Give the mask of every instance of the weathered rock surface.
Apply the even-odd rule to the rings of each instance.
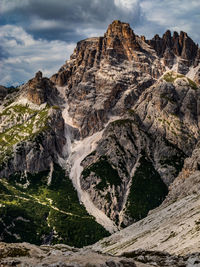
[[[200,199],[199,194],[192,194],[168,205],[165,207],[160,207],[151,211],[147,217],[116,233],[109,237],[104,239],[93,245],[93,249],[104,253],[108,253],[112,255],[121,255],[124,253],[128,253],[139,249],[144,250],[152,251],[152,254],[156,254],[156,251],[164,251],[171,254],[186,256],[187,254],[198,253],[194,258],[196,259],[196,265],[189,265],[189,263],[182,266],[199,266],[199,256],[200,245],[199,240],[200,236],[199,225],[199,217]],[[140,258],[144,263],[145,253],[141,252],[140,256],[144,256]],[[164,265],[158,265],[159,266],[166,266]],[[139,260],[139,254],[137,259]]]
[[[141,262],[151,264],[155,266],[167,266],[172,267],[185,266],[189,267],[190,266],[196,266],[196,267],[200,265],[200,253],[195,253],[184,256],[170,255],[169,253],[157,251],[147,251],[140,249],[135,251],[124,253],[122,255],[128,258],[132,258]]]
[[[126,195],[130,195],[131,187],[137,177],[140,166],[149,164],[149,170],[145,174],[145,168],[143,168],[142,176],[148,178],[154,173],[151,179],[157,175],[168,186],[173,182],[182,169],[185,157],[191,156],[199,139],[199,101],[200,99],[199,90],[194,89],[185,76],[169,72],[162,77],[152,86],[145,90],[141,95],[136,103],[126,115],[124,114],[123,119],[112,122],[106,128],[96,150],[82,161],[82,165],[84,168],[81,178],[81,187],[88,192],[92,200],[98,208],[107,214],[110,218],[115,220],[120,224],[126,225],[133,221],[143,218],[153,206],[149,206],[144,214],[140,213],[140,216],[134,218],[134,213],[129,215],[128,208],[130,199]],[[155,206],[162,202],[165,196],[164,190],[162,196],[158,193]],[[101,164],[104,169],[108,168],[110,171],[105,172],[104,176],[108,175],[105,183],[102,173],[99,170]],[[116,171],[116,177],[115,181],[109,180],[112,175],[111,169],[106,162],[108,162],[113,169],[113,176]],[[196,151],[190,161],[194,164],[197,170],[198,166],[194,158],[199,153]],[[162,187],[159,180],[154,180],[154,186],[157,184]],[[131,199],[131,206],[135,202]],[[154,196],[156,200],[156,194],[154,191]]]
[[[40,71],[38,71],[33,79],[29,80],[25,87],[27,91],[27,96],[28,100],[35,104],[40,105],[46,102],[51,105],[55,103],[55,101],[58,101],[58,92],[53,83],[47,78],[43,78],[42,76],[42,72]]]
[[[81,250],[70,247],[66,245],[44,246],[38,247],[27,243],[17,244],[12,244],[0,243],[0,263],[2,267],[11,266],[24,266],[37,267],[41,266],[62,267],[72,266],[77,267],[87,266],[116,267],[151,267],[147,264],[137,263],[132,259],[129,259],[125,257],[115,257],[94,252],[89,249],[83,249]]]
[[[89,210],[94,209],[96,215],[100,210],[109,225],[113,226],[114,222],[121,228],[145,217],[150,210],[161,204],[169,190],[168,196],[158,210],[148,219],[134,225],[139,233],[141,224],[147,231],[147,235],[143,232],[136,243],[128,243],[133,250],[141,248],[144,234],[147,241],[151,240],[152,244],[144,249],[154,249],[157,245],[164,243],[162,250],[166,249],[164,240],[172,236],[166,231],[170,227],[166,222],[163,214],[167,206],[175,201],[180,200],[180,208],[193,218],[197,219],[195,214],[191,214],[187,205],[187,199],[197,201],[190,196],[195,193],[199,197],[199,143],[200,111],[199,66],[200,52],[198,47],[185,32],[171,34],[168,30],[161,39],[157,34],[151,41],[136,35],[127,23],[114,20],[103,37],[89,38],[79,42],[70,59],[50,79],[42,77],[42,73],[38,72],[34,78],[20,88],[19,95],[27,100],[21,103],[12,99],[13,103],[3,101],[1,108],[2,112],[0,119],[0,143],[1,149],[0,160],[2,164],[0,175],[7,176],[16,171],[27,171],[32,173],[48,169],[52,162],[58,162],[67,169],[81,200],[80,193],[85,199]],[[187,235],[194,241],[187,246],[192,249],[196,242],[197,231],[192,222],[191,234],[185,231],[183,239],[188,240]],[[169,222],[176,224],[182,229],[182,225],[173,220],[173,216],[177,216],[176,210],[178,206],[174,205],[171,212],[167,218]],[[155,226],[159,222],[152,216],[161,217],[160,229],[164,230],[164,236],[157,236],[154,241],[152,232],[160,234],[159,230]],[[182,212],[179,220],[189,222]],[[176,247],[172,246],[167,252],[173,253]],[[153,225],[146,226],[152,219]],[[186,246],[183,240],[181,250]],[[167,249],[173,244],[167,242]],[[178,228],[178,236],[182,237]],[[62,116],[59,108],[63,109]]]
[[[94,38],[90,38],[79,42],[70,60],[60,69],[58,73],[52,76],[51,80],[60,86],[66,85],[66,94],[68,99],[69,109],[69,113],[75,123],[80,129],[81,135],[84,137],[97,131],[102,129],[105,122],[107,122],[109,115],[115,114],[122,114],[123,110],[129,108],[138,98],[141,92],[154,83],[154,77],[159,77],[165,68],[160,62],[156,54],[148,45],[135,35],[130,27],[128,23],[122,23],[118,21],[114,21],[109,27],[104,37]]]
[[[165,65],[171,67],[172,67],[176,60],[176,56],[180,58],[184,65],[188,67],[194,64],[194,62],[196,66],[198,59],[199,61],[198,53],[199,55],[199,50],[198,45],[194,43],[192,39],[186,33],[182,31],[181,30],[180,35],[176,32],[174,32],[172,37],[170,30],[167,30],[163,36],[162,39],[159,35],[155,35],[153,39],[151,40],[146,40],[146,41],[157,53],[159,57],[164,58]],[[187,67],[187,69],[186,73],[189,69]]]
[[[123,253],[123,255],[118,257],[99,253],[94,251],[90,248],[81,249],[76,249],[67,245],[43,246],[38,247],[27,243],[11,244],[0,243],[0,250],[1,254],[0,259],[0,263],[2,267],[11,266],[24,266],[37,267],[42,266],[61,267],[74,266],[79,267],[83,266],[120,267],[136,267],[167,266],[174,267],[181,266],[179,267],[188,266],[186,267],[195,266],[199,266],[199,253],[188,254],[184,256],[172,255],[171,254],[159,251],[137,250]]]
[[[1,165],[0,174],[1,177],[6,177],[16,172],[26,172],[35,173],[49,169],[51,162],[58,162],[58,155],[62,156],[63,147],[66,141],[64,134],[64,121],[60,109],[50,108],[44,105],[40,110],[28,108],[30,107],[19,104],[16,103],[16,105],[10,106],[1,115],[0,119],[1,125],[0,124],[1,136],[1,154],[0,161]]]

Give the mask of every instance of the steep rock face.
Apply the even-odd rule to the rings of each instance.
[[[36,73],[35,77],[28,82],[25,86],[25,87],[27,91],[27,96],[28,100],[35,104],[40,105],[46,102],[49,104],[53,104],[54,101],[55,103],[55,99],[58,98],[58,94],[57,90],[52,82],[47,78],[43,78],[42,76],[42,72],[40,71]]]
[[[167,197],[161,206],[161,208],[166,206],[176,201],[188,196],[193,195],[193,194],[197,196],[199,195],[200,185],[200,145],[199,140],[193,151],[191,156],[185,159],[183,168],[176,179],[174,181],[170,186],[169,189],[169,193]]]
[[[110,25],[109,25],[108,29],[105,35],[104,34],[102,54],[106,56],[107,57],[111,56],[111,57],[116,59],[119,62],[124,60],[128,60],[130,61],[134,59],[138,55],[134,52],[137,51],[141,51],[141,48],[132,29],[130,28],[129,24],[120,22],[121,21],[115,21]]]
[[[172,72],[168,72],[153,86],[149,88],[143,93],[133,109],[138,116],[145,128],[150,133],[154,135],[160,134],[183,151],[187,155],[191,155],[192,152],[199,137],[200,116],[199,109],[200,94],[197,85],[185,76]]]
[[[51,80],[60,86],[66,85],[66,93],[69,105],[69,114],[73,119],[74,123],[80,130],[83,137],[102,129],[104,124],[108,119],[108,114],[113,115],[121,114],[125,110],[134,102],[135,102],[142,91],[154,82],[154,77],[159,77],[164,69],[154,51],[138,37],[133,32],[129,25],[115,20],[109,27],[104,37],[86,39],[78,43],[76,48],[70,60],[60,69],[58,73],[52,76]]]
[[[199,139],[199,103],[200,99],[199,90],[196,89],[189,79],[182,75],[172,72],[168,72],[157,82],[142,93],[137,102],[123,117],[123,119],[115,121],[109,124],[105,130],[101,139],[95,151],[86,157],[82,162],[84,169],[81,178],[81,183],[82,189],[87,191],[95,205],[119,224],[126,225],[145,216],[149,210],[161,203],[167,192],[161,180],[168,186],[173,182],[182,169],[185,158],[191,155]],[[142,188],[142,178],[140,178],[140,187],[138,184],[138,177],[145,177],[145,184],[151,186],[151,192],[145,194],[152,195],[149,201],[152,205],[146,205],[147,198],[142,200],[142,192],[140,196],[143,205],[139,212],[130,206],[138,206],[139,203],[135,204],[136,200],[134,194],[136,195],[135,188]],[[158,191],[163,193],[159,195]],[[105,170],[104,174],[101,169]]]
[[[17,104],[9,106],[0,114],[1,131],[0,135],[1,141],[1,149],[0,160],[1,168],[0,173],[1,177],[7,177],[11,174],[18,171],[34,173],[48,169],[52,161],[57,162],[57,155],[62,156],[62,150],[65,143],[64,130],[64,121],[61,114],[61,110],[52,108],[45,105],[40,109],[33,109],[27,105]]]
[[[23,172],[36,173],[50,168],[52,162],[58,162],[58,155],[63,156],[63,147],[66,141],[64,135],[65,130],[61,110],[58,106],[53,106],[53,105],[62,103],[57,90],[53,83],[47,78],[43,78],[40,71],[36,73],[35,78],[32,79],[18,89],[14,88],[8,88],[8,95],[4,100],[2,107],[2,111],[0,115],[0,145],[1,149],[0,158],[0,175],[3,177],[7,177],[15,172]]]
[[[189,193],[198,191],[199,187],[194,185],[199,181],[199,168],[198,149],[200,118],[199,63],[199,49],[185,33],[171,35],[170,31],[166,32],[162,38],[156,35],[153,41],[145,41],[145,37],[137,37],[128,24],[114,20],[103,37],[91,38],[79,42],[72,56],[50,80],[42,77],[42,73],[38,72],[35,77],[22,87],[20,93],[23,99],[12,102],[4,102],[0,116],[0,143],[1,149],[0,160],[1,166],[0,175],[8,177],[11,173],[27,171],[31,174],[47,170],[51,173],[51,167],[53,163],[58,162],[65,167],[70,176],[82,202],[91,214],[100,220],[103,226],[108,226],[115,230],[116,226],[123,227],[146,216],[150,210],[161,204],[169,190],[169,195],[162,205],[168,205],[169,201],[185,196],[191,180],[194,182]],[[63,230],[62,224],[59,229]]]
[[[175,56],[177,56],[181,58],[183,64],[187,66],[188,67],[195,63],[196,66],[196,62],[198,58],[199,48],[198,50],[198,45],[196,45],[190,37],[185,32],[181,31],[179,36],[178,32],[174,32],[172,37],[170,30],[167,30],[163,36],[162,39],[159,35],[155,35],[153,39],[152,40],[148,40],[146,41],[157,53],[159,57],[163,57],[165,62],[166,66],[172,67],[174,63]]]
[[[167,193],[167,188],[162,179],[167,183],[176,176],[178,167],[181,168],[183,163],[184,154],[172,145],[160,137],[150,136],[141,129],[134,118],[132,117],[128,119],[115,121],[108,126],[104,132],[103,136],[95,151],[87,157],[82,162],[84,169],[81,178],[81,187],[88,192],[92,200],[99,209],[103,211],[113,220],[120,225],[126,225],[143,217],[147,214],[149,210],[161,203]],[[140,171],[143,167],[142,177],[146,179],[146,183],[151,187],[151,192],[149,192],[149,200],[141,197],[141,201],[143,208],[138,212],[130,207],[134,206],[138,207],[137,199],[130,197],[130,191],[137,187],[138,195],[142,194],[140,184],[142,181],[137,179]],[[178,158],[175,166],[171,159]],[[148,170],[144,170],[143,164],[149,166]],[[159,187],[159,192],[155,189]],[[150,185],[153,181],[154,185]],[[154,197],[155,202],[152,201]]]
[[[148,210],[160,204],[165,197],[166,193],[162,182],[168,186],[172,183],[183,167],[183,160],[192,154],[199,137],[199,101],[200,97],[197,83],[183,75],[189,71],[189,67],[198,64],[198,46],[183,32],[179,34],[175,32],[172,37],[170,31],[166,32],[161,39],[157,34],[152,41],[146,41],[144,37],[137,37],[128,24],[115,21],[109,26],[104,37],[90,38],[79,42],[71,58],[51,79],[55,83],[60,86],[65,86],[69,107],[68,112],[83,138],[103,129],[110,116],[117,115],[122,119],[117,122],[110,124],[106,129],[95,151],[82,161],[83,170],[81,178],[81,186],[83,190],[88,192],[93,203],[119,225],[125,225],[146,215]],[[145,206],[144,210],[138,213],[130,207],[133,200],[129,196],[137,186],[136,182],[139,176],[147,177],[147,184],[155,180],[158,186],[163,189],[163,195],[158,194],[153,206]],[[175,62],[177,72],[171,71],[167,72],[161,77],[168,67],[175,69]],[[142,169],[143,164],[149,167],[146,175]],[[196,78],[198,74],[198,66],[195,70]],[[105,168],[105,173],[101,172],[101,168]],[[151,173],[151,178],[148,182],[149,173]],[[155,192],[159,188],[154,188]]]

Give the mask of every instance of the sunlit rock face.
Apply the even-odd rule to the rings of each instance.
[[[60,86],[66,86],[66,93],[68,98],[69,108],[69,113],[73,119],[75,124],[81,129],[81,136],[86,136],[102,129],[104,123],[108,121],[108,114],[115,115],[122,114],[124,110],[128,109],[136,101],[143,90],[153,84],[155,78],[160,77],[165,68],[160,62],[158,57],[154,51],[140,38],[135,35],[129,24],[118,21],[114,21],[109,27],[104,37],[94,38],[90,38],[79,42],[70,60],[63,65],[59,72],[51,77],[51,80]]]
[[[55,98],[58,98],[58,94],[57,90],[54,85],[49,79],[42,76],[42,72],[40,71],[38,71],[33,79],[29,80],[25,87],[27,91],[27,99],[33,103],[39,105],[40,105],[46,102],[49,104],[51,104],[54,102]]]
[[[165,206],[179,198],[186,197],[186,191],[198,193],[198,187],[194,184],[198,182],[199,162],[200,92],[199,87],[200,67],[199,63],[200,53],[198,47],[185,32],[171,34],[168,29],[162,38],[157,35],[151,40],[136,35],[129,24],[115,20],[109,26],[104,36],[90,38],[80,41],[68,61],[50,78],[45,78],[39,70],[34,77],[18,89],[0,88],[1,113],[0,120],[0,176],[8,178],[16,172],[25,175],[35,175],[47,183],[47,188],[39,187],[38,192],[43,188],[49,207],[66,215],[81,218],[79,223],[83,226],[82,222],[89,213],[96,222],[90,221],[92,230],[96,229],[98,239],[146,217],[150,211],[161,204]],[[74,212],[74,206],[65,205],[64,197],[51,192],[52,199],[48,200],[48,187],[56,176],[53,166],[61,166],[71,180],[79,198],[81,204]],[[51,212],[47,217],[52,224],[51,229],[57,228],[52,235],[65,242],[75,242],[79,245],[91,244],[86,237],[82,243],[82,236],[92,235],[86,228],[79,241],[79,234],[75,233],[75,238],[70,235],[68,240],[64,233],[74,231],[74,224],[65,218],[66,224],[52,222]],[[40,173],[46,170],[50,175],[41,178]],[[97,240],[94,235],[90,240]],[[61,195],[61,187],[57,192]],[[60,209],[63,204],[65,210]],[[81,207],[86,209],[83,213]]]

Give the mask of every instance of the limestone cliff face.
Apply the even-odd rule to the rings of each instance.
[[[42,72],[40,71],[38,71],[33,79],[29,80],[25,87],[27,91],[27,97],[31,102],[35,104],[40,105],[46,102],[52,105],[56,98],[58,98],[58,94],[57,90],[52,82],[47,78],[42,77]]]
[[[23,172],[36,173],[48,169],[53,162],[57,162],[58,155],[62,156],[63,147],[65,143],[64,130],[64,120],[63,120],[60,108],[52,105],[59,102],[58,92],[52,82],[47,78],[43,78],[41,72],[37,72],[35,77],[22,86],[16,95],[16,88],[12,93],[12,88],[8,90],[8,96],[4,99],[0,116],[0,146],[1,150],[0,157],[0,177],[7,177],[16,172]]]
[[[158,36],[160,35],[155,35],[153,39],[152,40],[148,40],[146,41],[157,53],[159,57],[163,57],[165,62],[166,66],[172,67],[176,59],[176,56],[180,57],[180,58],[184,65],[188,67],[193,64],[197,65],[199,62],[199,56],[198,58],[199,50],[198,45],[194,43],[192,39],[185,32],[181,31],[180,35],[176,32],[173,33],[173,37],[169,30],[167,30],[163,36],[163,37]],[[188,68],[184,71],[187,72]],[[181,71],[181,66],[180,69]],[[183,73],[183,68],[182,71]]]
[[[49,169],[52,163],[58,161],[58,155],[62,156],[62,151],[66,141],[64,135],[64,121],[59,110],[46,107],[40,111],[36,110],[31,111],[27,111],[27,117],[25,118],[20,117],[15,110],[15,106],[12,110],[10,107],[11,116],[18,116],[17,123],[13,119],[12,124],[9,120],[9,117],[5,120],[1,122],[1,141],[0,172],[0,177],[7,177],[16,172],[20,172],[37,173]],[[7,125],[6,130],[3,130],[2,124]],[[21,130],[18,126],[20,122]]]
[[[28,81],[25,85],[21,86],[19,91],[16,95],[16,89],[12,91],[7,89],[8,96],[4,99],[0,116],[0,146],[1,150],[0,157],[0,177],[8,177],[15,172],[30,173],[37,173],[41,171],[49,169],[51,164],[58,161],[58,156],[62,156],[63,148],[66,141],[64,135],[64,121],[59,107],[53,105],[60,103],[58,92],[54,84],[47,78],[42,77],[42,72],[40,71],[36,73],[34,78]],[[2,88],[2,92],[5,94],[6,89]]]
[[[104,37],[90,38],[79,42],[72,56],[51,79],[55,83],[60,86],[65,86],[69,105],[69,112],[75,125],[80,129],[81,135],[84,137],[102,129],[103,125],[108,119],[108,112],[111,115],[120,115],[132,105],[146,88],[150,86],[165,72],[167,67],[171,67],[177,63],[176,72],[183,74],[188,73],[190,65],[198,66],[199,58],[199,50],[197,46],[184,31],[179,34],[175,32],[172,37],[169,29],[161,38],[157,35],[151,40],[146,41],[144,37],[139,37],[135,35],[129,24],[118,21],[114,21],[109,27]],[[198,69],[194,80],[199,83]],[[164,59],[161,62],[160,58]]]
[[[139,94],[154,82],[154,78],[158,78],[162,73],[165,68],[160,62],[156,54],[138,37],[134,34],[129,24],[118,21],[114,21],[109,27],[104,37],[86,39],[78,43],[76,49],[68,62],[60,69],[58,73],[52,76],[51,80],[60,86],[66,86],[66,90],[69,106],[69,112],[76,125],[80,128],[81,134],[84,137],[97,131],[102,129],[103,125],[108,119],[108,113],[115,115],[121,114],[126,107],[126,102],[130,106],[133,102],[137,100]],[[124,94],[130,88],[130,94]],[[135,91],[131,90],[134,86]]]
[[[177,194],[182,196],[181,187],[185,193],[189,183],[182,181],[193,181],[190,192],[199,190],[194,189],[199,176],[200,91],[199,87],[200,75],[200,53],[198,47],[185,32],[171,34],[169,30],[164,34],[162,38],[157,35],[151,40],[146,40],[144,36],[140,37],[134,33],[129,24],[118,21],[114,21],[108,28],[103,37],[88,38],[79,42],[70,59],[49,79],[43,77],[41,72],[36,73],[35,77],[22,86],[16,99],[11,104],[4,101],[5,90],[1,88],[1,95],[3,100],[2,112],[0,116],[0,161],[1,165],[0,174],[6,177],[15,172],[24,170],[33,173],[48,169],[52,162],[58,162],[65,167],[79,194],[87,195],[87,201],[95,208],[96,214],[100,211],[107,215],[108,222],[115,223],[119,227],[124,227],[146,216],[150,210],[158,206],[164,201],[163,206],[177,198]],[[167,193],[169,197],[165,200]]]
[[[185,158],[190,157],[199,139],[199,115],[200,96],[198,87],[199,79],[199,51],[198,47],[187,34],[174,32],[173,37],[169,29],[162,38],[157,35],[151,40],[146,40],[143,36],[139,37],[134,33],[129,24],[118,21],[114,21],[108,28],[104,36],[97,38],[90,38],[79,42],[71,58],[51,79],[56,84],[65,88],[69,106],[68,111],[73,120],[74,125],[80,130],[81,139],[103,129],[106,122],[113,116],[118,116],[119,120],[108,125],[95,151],[81,162],[84,169],[80,179],[82,189],[88,192],[94,204],[119,225],[126,225],[144,215],[153,207],[143,203],[144,211],[138,214],[130,205],[134,205],[133,186],[138,186],[137,181],[139,176],[146,177],[148,185],[148,177],[154,178],[155,201],[153,205],[159,205],[165,197],[166,193],[164,185],[168,187],[175,179],[182,169]],[[189,71],[190,67],[195,69],[191,81]],[[141,168],[145,162],[148,171]],[[158,187],[163,194],[156,195]],[[105,169],[105,173],[100,172],[101,167]],[[173,68],[173,70],[166,72],[169,68]],[[112,175],[116,177],[113,182]]]
[[[84,168],[81,178],[81,187],[89,193],[94,203],[109,216],[116,221],[120,216],[124,219],[120,222],[126,225],[135,220],[135,213],[128,213],[128,201],[124,206],[124,197],[131,192],[131,183],[137,182],[138,172],[147,179],[146,184],[152,172],[154,177],[158,177],[168,186],[173,182],[183,167],[184,159],[191,155],[194,150],[199,139],[199,102],[200,96],[199,91],[192,88],[185,76],[178,78],[175,73],[168,73],[153,85],[142,93],[138,100],[126,114],[124,114],[123,119],[115,121],[108,126],[104,132],[103,136],[96,149],[92,154],[85,158],[82,164]],[[99,170],[100,165],[106,169],[111,178],[111,169],[106,162],[108,162],[117,173],[116,183],[108,180],[102,184],[103,176]],[[166,80],[171,74],[174,79],[174,83],[166,82]],[[162,186],[158,179],[154,181],[154,187],[157,183],[161,190]],[[162,196],[158,195],[158,202],[164,199],[165,193]],[[190,161],[197,166],[193,157]],[[148,172],[145,172],[145,163],[148,167]],[[156,192],[154,196],[156,199]]]
[[[139,44],[136,39],[136,36],[133,31],[130,27],[130,25],[126,23],[122,23],[119,21],[115,21],[110,25],[109,25],[108,29],[105,35],[104,34],[103,45],[103,55],[107,56],[109,59],[109,56],[116,59],[120,62],[122,60],[128,60],[130,61],[135,60],[133,59],[137,57],[136,51],[140,51],[141,49],[140,45]]]

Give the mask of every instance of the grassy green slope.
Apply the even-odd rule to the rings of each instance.
[[[15,104],[17,105],[12,105],[4,109],[0,114],[1,129],[0,134],[0,165],[6,162],[12,156],[13,146],[18,144],[24,141],[32,139],[40,133],[46,130],[48,127],[47,120],[48,122],[48,113],[51,107],[46,106],[40,110],[36,110],[32,109],[27,105]]]
[[[45,171],[34,175],[28,174],[26,178],[20,174],[16,174],[10,177],[8,181],[1,179],[0,184],[0,239],[7,242],[20,242],[24,241],[37,244],[48,243],[63,243],[78,247],[91,244],[108,235],[107,231],[95,221],[93,217],[88,214],[83,206],[79,204],[79,201],[70,179],[65,176],[65,172],[59,166],[54,164],[54,169],[51,183],[48,187],[47,184],[49,171]],[[27,188],[25,186],[29,184]]]
[[[139,220],[147,216],[148,212],[152,209],[160,205],[165,198],[168,192],[167,187],[162,180],[159,174],[154,168],[152,163],[143,155],[140,159],[140,165],[137,169],[132,179],[132,184],[130,189],[130,193],[128,197],[126,213],[135,221]]]

